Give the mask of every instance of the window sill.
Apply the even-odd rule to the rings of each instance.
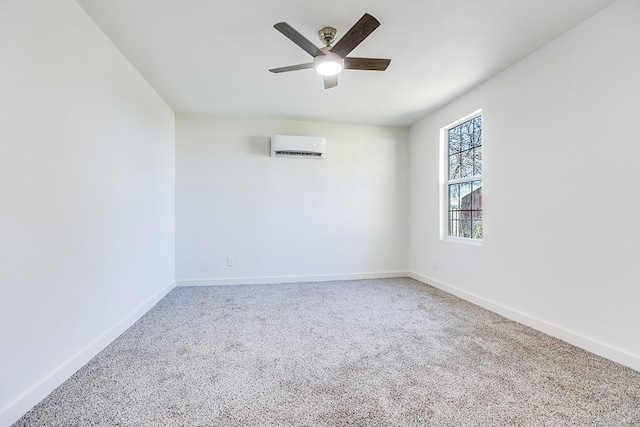
[[[471,245],[476,246],[483,246],[483,240],[477,239],[460,238],[447,236],[447,237],[442,238],[441,240],[449,242],[459,243]]]

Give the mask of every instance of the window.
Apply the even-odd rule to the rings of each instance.
[[[478,242],[483,239],[482,189],[483,185],[482,176],[482,115],[477,112],[443,129],[442,135],[444,150],[444,186],[443,186],[445,202],[444,216],[446,220],[446,236],[453,238],[470,239]]]

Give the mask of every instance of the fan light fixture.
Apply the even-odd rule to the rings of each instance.
[[[314,68],[317,73],[323,76],[324,88],[329,89],[338,86],[338,75],[343,69],[356,70],[385,71],[391,60],[379,58],[357,58],[347,56],[355,48],[379,26],[380,22],[366,12],[355,25],[341,38],[332,46],[338,31],[332,27],[324,27],[317,33],[325,47],[319,48],[291,26],[285,22],[279,22],[273,27],[313,57],[313,62],[299,64],[269,69],[273,73],[280,73]]]
[[[338,74],[344,69],[343,63],[343,59],[338,55],[334,53],[327,51],[325,55],[319,55],[314,58],[314,68],[316,72],[323,76],[333,76]]]

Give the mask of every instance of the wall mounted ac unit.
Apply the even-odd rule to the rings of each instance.
[[[271,156],[275,157],[322,158],[326,152],[326,138],[320,137],[299,136],[285,135],[275,135],[271,137]]]

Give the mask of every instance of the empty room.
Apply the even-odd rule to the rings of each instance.
[[[138,0],[0,0],[0,426],[363,426],[640,425],[640,198],[634,185],[640,184],[640,0],[399,0],[395,2]]]

